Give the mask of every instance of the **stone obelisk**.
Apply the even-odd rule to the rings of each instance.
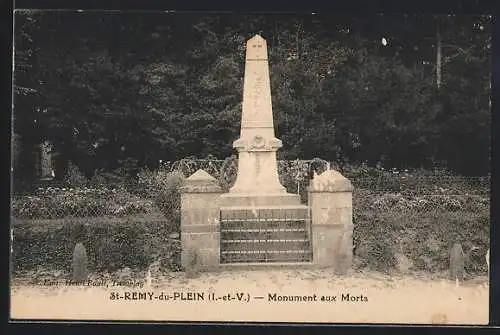
[[[276,153],[278,149],[282,147],[282,142],[275,137],[272,108],[269,68],[267,52],[267,43],[261,36],[256,35],[247,41],[243,94],[242,114],[240,138],[233,142],[233,146],[239,153],[237,177],[234,186],[222,198],[222,205],[300,205],[300,196],[288,193],[285,188],[280,182],[278,174]]]

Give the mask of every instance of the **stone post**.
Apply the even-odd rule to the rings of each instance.
[[[350,181],[335,170],[328,170],[314,177],[308,188],[308,204],[311,209],[311,215],[312,219],[311,224],[313,259],[313,263],[320,267],[333,267],[338,274],[345,274],[350,268],[352,264],[353,243],[352,196],[353,187]]]
[[[219,265],[220,246],[220,225],[219,221],[220,211],[220,196],[222,189],[217,183],[216,179],[203,170],[199,170],[185,180],[184,184],[181,188],[181,245],[182,249],[181,258],[181,263],[183,267],[189,267],[192,260],[192,253],[196,253],[196,266],[200,269],[207,269],[215,267]]]

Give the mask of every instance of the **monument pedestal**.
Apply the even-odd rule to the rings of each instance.
[[[221,206],[227,207],[232,206],[239,206],[237,207],[246,206],[254,207],[269,206],[297,206],[301,205],[300,195],[287,193],[274,193],[276,194],[268,193],[227,193],[221,195],[220,202],[221,200]]]

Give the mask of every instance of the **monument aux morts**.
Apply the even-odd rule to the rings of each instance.
[[[272,106],[267,46],[266,40],[257,35],[247,41],[244,78],[242,112],[240,137],[232,143],[238,154],[238,168],[236,181],[228,193],[223,193],[215,178],[200,169],[187,179],[181,190],[181,222],[182,266],[188,266],[190,255],[195,254],[201,268],[208,269],[223,265],[245,264],[249,265],[270,264],[309,264],[313,266],[331,267],[344,274],[350,267],[352,260],[352,184],[338,172],[330,169],[314,177],[308,188],[308,204],[302,204],[299,195],[288,193],[279,180],[276,152],[283,144],[275,135]]]

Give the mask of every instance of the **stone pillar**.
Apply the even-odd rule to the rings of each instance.
[[[184,184],[181,188],[181,245],[182,249],[181,258],[181,263],[183,267],[189,267],[193,251],[196,253],[197,265],[200,269],[208,269],[219,265],[220,245],[220,196],[222,189],[217,183],[216,179],[203,170],[199,170],[185,180]]]
[[[311,209],[311,224],[313,259],[313,263],[320,267],[333,267],[337,273],[342,274],[346,273],[350,268],[352,264],[353,243],[352,196],[353,187],[350,181],[335,170],[327,170],[319,175],[315,175],[308,188],[308,204]]]

